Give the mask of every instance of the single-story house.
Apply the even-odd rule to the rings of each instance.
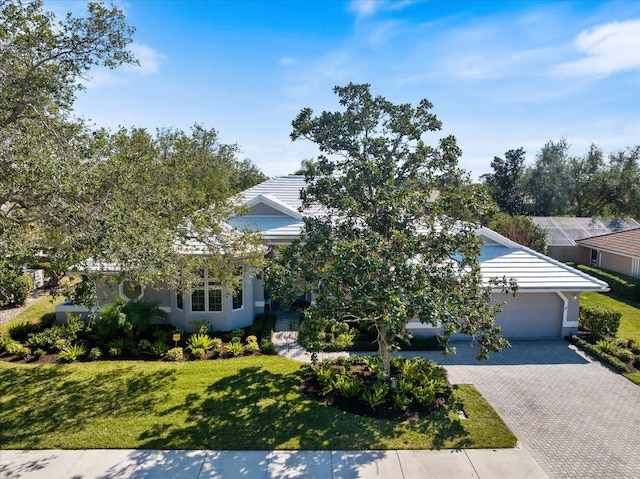
[[[640,228],[640,224],[632,218],[608,218],[586,217],[551,217],[533,216],[529,218],[537,225],[545,229],[547,233],[547,255],[559,261],[566,262],[570,261],[583,264],[592,264],[592,259],[589,251],[579,246],[577,241],[587,238],[631,229]]]
[[[601,235],[583,239],[576,241],[577,245],[584,250],[586,255],[590,258],[589,264],[640,279],[640,227],[634,229]]]
[[[504,329],[505,336],[511,339],[558,338],[576,332],[578,325],[579,294],[585,291],[606,291],[609,287],[606,283],[516,243],[487,228],[480,228],[477,233],[484,239],[481,258],[481,268],[487,282],[494,277],[516,278],[520,292],[514,297],[496,291],[496,301],[508,303],[496,319]],[[192,321],[205,320],[215,330],[229,330],[250,325],[256,314],[263,312],[270,302],[261,279],[250,271],[243,272],[243,289],[234,294],[208,276],[207,271],[202,271],[202,282],[188,293],[182,294],[163,288],[126,284],[109,287],[105,284],[98,284],[99,301],[110,302],[118,295],[126,299],[138,298],[144,296],[158,300],[175,326],[188,330]],[[305,186],[304,176],[283,176],[270,179],[247,190],[240,194],[241,201],[247,206],[246,214],[229,219],[229,225],[238,228],[249,228],[260,232],[270,251],[277,254],[277,249],[301,237],[304,214],[316,214],[316,210],[301,212],[300,190]],[[434,335],[437,331],[435,326],[411,322],[408,327],[417,335]]]

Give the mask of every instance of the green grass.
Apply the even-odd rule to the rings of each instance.
[[[34,301],[27,306],[14,318],[7,322],[0,325],[0,334],[8,334],[8,330],[11,325],[26,322],[39,323],[41,316],[47,313],[51,313],[55,311],[55,306],[66,300],[62,296],[55,298],[48,295]]]
[[[624,377],[625,377],[637,385],[640,386],[640,372],[634,372],[632,373],[628,372],[626,373],[622,373]]]
[[[0,363],[0,381],[3,391],[0,401],[0,449],[93,448],[272,450],[279,449],[325,450],[332,449],[384,449],[483,448],[515,447],[516,439],[503,422],[472,386],[464,385],[456,386],[451,411],[444,410],[425,419],[400,423],[357,416],[321,405],[301,394],[299,386],[304,366],[281,357],[261,356],[226,360],[177,363],[124,361],[39,365]],[[461,421],[456,414],[461,408],[469,418]]]
[[[640,342],[640,304],[624,299],[620,299],[606,294],[591,292],[580,295],[585,299],[605,305],[614,308],[622,314],[620,323],[620,327],[615,337],[628,340],[631,339]]]

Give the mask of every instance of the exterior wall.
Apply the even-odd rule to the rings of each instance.
[[[600,267],[613,271],[631,276],[632,274],[632,258],[602,251],[600,254]]]
[[[590,249],[579,246],[549,246],[547,252],[547,256],[562,262],[566,262],[570,261],[582,264],[590,264]]]

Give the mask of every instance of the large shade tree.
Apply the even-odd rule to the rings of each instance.
[[[367,322],[376,328],[379,350],[388,373],[391,349],[399,338],[405,337],[407,323],[415,318],[424,323],[439,324],[445,341],[454,331],[472,335],[480,344],[479,357],[500,349],[507,345],[494,321],[497,306],[491,301],[491,287],[483,282],[479,262],[481,240],[475,230],[485,222],[493,210],[491,200],[481,187],[473,188],[467,174],[457,166],[460,151],[453,136],[440,139],[436,146],[428,146],[424,138],[442,127],[432,110],[432,104],[423,99],[416,107],[409,104],[393,104],[381,96],[373,96],[367,83],[335,88],[342,110],[314,115],[312,109],[304,108],[293,122],[292,140],[303,138],[315,142],[320,151],[315,176],[308,176],[302,193],[303,209],[317,213],[305,216],[302,239],[282,250],[268,272],[268,279],[276,295],[290,302],[302,291],[312,292],[315,300],[306,313],[308,321],[318,318]],[[441,194],[434,200],[436,187]]]
[[[136,62],[129,49],[134,29],[126,24],[123,12],[119,8],[91,2],[84,17],[68,15],[61,19],[45,9],[42,1],[0,0],[0,280],[15,274],[24,265],[45,257],[57,272],[85,259],[117,264],[122,274],[145,283],[156,281],[184,282],[196,267],[212,267],[220,280],[236,278],[236,261],[259,262],[261,256],[255,235],[228,230],[223,221],[236,210],[231,195],[265,178],[249,161],[237,161],[237,146],[221,144],[215,131],[196,126],[188,133],[181,131],[160,131],[154,135],[140,129],[123,129],[117,132],[93,131],[73,114],[73,102],[95,66],[112,68]]]

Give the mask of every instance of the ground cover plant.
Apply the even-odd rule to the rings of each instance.
[[[451,386],[448,381],[446,370],[432,361],[426,361],[421,358],[407,359],[396,357],[391,359],[391,377],[387,377],[380,356],[341,358],[326,361],[316,366],[311,367],[304,377],[302,391],[324,404],[353,413],[378,418],[400,420],[414,419],[428,416],[446,406],[451,394]]]
[[[426,417],[408,421],[385,420],[351,414],[322,404],[304,395],[300,388],[305,366],[277,356],[251,356],[218,361],[163,362],[107,361],[36,365],[0,362],[0,382],[4,385],[0,401],[0,421],[3,431],[0,441],[1,449],[94,448],[184,449],[305,449],[309,450],[352,449],[491,448],[515,446],[516,439],[495,412],[470,385],[453,386],[449,405]],[[461,419],[457,414],[462,409],[469,419]]]

